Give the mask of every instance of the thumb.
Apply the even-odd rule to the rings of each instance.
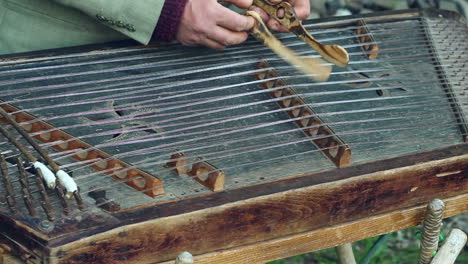
[[[240,8],[246,9],[253,5],[253,0],[217,0],[220,2],[228,2],[233,4]]]

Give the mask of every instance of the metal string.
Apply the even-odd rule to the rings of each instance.
[[[45,77],[38,77],[32,80],[43,80],[39,78],[41,78],[50,79],[64,77],[66,77],[60,74],[59,75],[51,76],[49,75]],[[113,68],[111,69],[115,71],[117,70],[121,70],[136,69],[144,68],[144,66],[134,66],[138,68],[121,67]],[[98,73],[95,71],[90,71],[92,72],[87,71],[89,72],[84,72],[81,74]],[[149,63],[151,64],[145,63],[147,64],[142,64],[146,66],[151,65],[157,65],[154,63]],[[21,79],[20,80],[16,80],[15,84],[20,83]],[[70,75],[70,73],[67,77],[76,75],[80,75],[78,74],[76,74]],[[391,34],[391,32],[385,32],[385,34]],[[169,61],[168,63],[173,63],[170,65],[174,65],[173,62]],[[349,38],[356,38],[356,36],[353,36]],[[28,79],[27,81],[33,81],[29,79]],[[393,41],[395,40],[391,40],[389,41]],[[10,84],[12,83],[8,83],[6,84]],[[361,44],[358,45],[362,46]],[[2,83],[1,81],[0,84]]]

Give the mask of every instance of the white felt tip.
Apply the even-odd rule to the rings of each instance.
[[[39,169],[41,172],[44,180],[48,188],[52,189],[55,188],[56,182],[56,178],[53,172],[44,164],[40,162],[37,161],[33,163],[33,165],[35,169]]]
[[[63,185],[67,192],[66,196],[67,198],[71,198],[72,196],[78,189],[77,185],[73,179],[69,174],[62,170],[58,170],[60,171],[57,171],[56,175],[59,179],[62,185]]]

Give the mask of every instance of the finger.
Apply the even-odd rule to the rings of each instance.
[[[307,19],[310,14],[310,1],[308,0],[296,0],[293,5],[295,11],[297,16],[300,20]]]
[[[219,43],[222,45],[226,46],[235,45],[242,43],[248,38],[248,33],[246,32],[236,32],[220,27],[216,27],[213,31],[209,36],[210,39]]]
[[[253,0],[217,0],[220,2],[228,2],[233,4],[240,8],[246,9],[252,6]]]
[[[262,20],[266,22],[267,20],[268,22],[269,16],[265,11],[260,8],[256,6],[252,6],[248,9],[251,11],[253,11],[257,13],[261,16]]]
[[[209,38],[205,38],[200,41],[200,44],[211,48],[214,49],[219,50],[223,50],[227,47],[220,43]]]
[[[267,26],[271,29],[278,32],[287,32],[289,31],[286,27],[282,25],[274,19],[272,18],[270,18],[267,22]]]
[[[249,30],[254,26],[255,22],[253,18],[242,15],[239,14],[227,8],[220,6],[220,7],[217,13],[217,17],[216,21],[218,25],[230,30],[240,32]]]

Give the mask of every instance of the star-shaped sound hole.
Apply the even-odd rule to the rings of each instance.
[[[98,122],[108,120],[124,118],[135,118],[135,120],[126,120],[123,122],[119,122],[120,129],[116,129],[114,133],[110,137],[107,141],[110,142],[115,141],[119,141],[138,136],[146,136],[152,134],[160,134],[164,131],[159,127],[157,126],[155,122],[151,122],[145,121],[145,117],[153,114],[158,111],[153,108],[143,108],[135,110],[127,111],[129,110],[123,110],[116,105],[115,101],[112,100],[106,103],[105,109],[113,109],[113,111],[108,112],[105,116],[101,115],[102,116],[84,117],[83,118],[85,122]],[[132,109],[138,107],[126,107]]]
[[[370,87],[381,88],[376,90],[377,95],[385,97],[391,96],[397,92],[408,92],[412,90],[404,86],[403,81],[395,80],[391,73],[381,72],[359,72],[354,69],[349,68],[348,67],[349,71],[356,71],[356,72],[351,74],[347,74],[354,82],[345,83],[345,85],[350,86],[356,88],[366,88]],[[382,82],[377,80],[382,79]],[[361,81],[355,81],[357,80],[363,80]]]

